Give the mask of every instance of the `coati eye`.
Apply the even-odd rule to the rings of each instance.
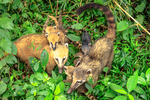
[[[65,57],[62,59],[62,63],[65,61],[66,57]]]
[[[58,58],[55,58],[55,59],[59,64],[59,62]]]

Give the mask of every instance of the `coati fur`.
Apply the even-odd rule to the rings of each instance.
[[[83,31],[82,38],[82,44],[81,49],[84,54],[85,56],[87,51],[88,51],[92,44],[91,41],[91,37],[86,30],[84,33]]]
[[[67,75],[67,76],[66,80],[63,80],[63,82],[67,82],[71,83],[72,82],[72,78],[73,72],[75,68],[76,67],[70,66],[64,66],[64,70]],[[85,86],[85,83],[83,84],[77,88],[77,91],[80,93],[84,93],[84,94],[88,92],[88,90]],[[90,100],[96,100],[94,96],[90,94],[86,95]]]
[[[27,64],[28,67],[31,68],[28,60],[30,56],[34,57],[38,59],[40,59],[40,55],[43,50],[46,49],[49,54],[49,60],[47,65],[46,66],[46,70],[49,75],[51,75],[51,71],[53,70],[56,65],[58,65],[59,73],[62,73],[64,64],[67,62],[68,56],[68,45],[67,43],[62,45],[57,45],[57,47],[55,51],[50,48],[48,43],[49,43],[47,39],[44,34],[31,34],[23,36],[13,43],[16,45],[17,49],[17,57],[18,57]]]
[[[62,12],[61,10],[59,17],[59,18],[58,22],[56,18],[52,16],[48,16],[48,17],[43,27],[43,32],[41,33],[45,34],[45,37],[46,35],[49,42],[50,46],[54,51],[56,49],[56,45],[59,44],[63,44],[67,42],[66,32],[64,28],[63,29],[62,20]],[[52,18],[54,21],[56,26],[48,26],[49,20],[49,18]]]
[[[80,62],[83,56],[83,53],[81,51],[77,53],[73,56],[75,57],[79,57],[75,59],[73,63],[74,63],[74,66],[77,66]]]
[[[68,93],[70,93],[77,88],[86,82],[87,82],[87,78],[90,76],[92,77],[94,82],[98,81],[99,74],[102,72],[103,68],[107,66],[110,70],[111,69],[111,65],[113,60],[114,53],[113,49],[113,45],[115,37],[116,29],[115,20],[113,15],[110,10],[106,7],[102,5],[94,3],[89,3],[77,9],[77,14],[79,15],[84,11],[87,9],[92,8],[101,10],[105,14],[108,21],[108,30],[107,34],[96,41],[89,50],[86,55],[84,55],[77,67],[75,67],[73,74],[73,80],[71,85],[67,92]],[[95,84],[89,84],[94,88],[97,83],[93,83]]]

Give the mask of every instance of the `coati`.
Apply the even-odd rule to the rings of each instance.
[[[66,40],[66,35],[65,37],[66,32],[63,27],[62,24],[62,17],[61,19],[62,15],[62,10],[59,16],[59,18],[58,22],[56,18],[52,16],[48,16],[48,17],[43,27],[43,32],[42,33],[46,35],[49,42],[51,48],[54,50],[56,49],[56,46],[59,42],[59,44],[63,44],[67,42],[68,41],[64,41]],[[49,22],[49,18],[52,18],[54,21],[56,26],[47,26]]]
[[[74,60],[74,64],[76,66],[79,64],[83,56],[86,55],[86,52],[89,50],[89,48],[91,47],[92,43],[91,43],[91,37],[86,30],[85,32],[83,32],[83,34],[82,34],[82,46],[81,46],[81,51],[75,54],[75,56],[74,57],[79,57]],[[81,52],[82,51],[82,52]]]
[[[92,44],[91,41],[91,37],[86,30],[84,33],[83,31],[82,38],[82,44],[81,49],[84,54],[85,56],[87,51],[88,51]]]
[[[63,80],[63,82],[70,82],[71,83],[72,82],[72,78],[73,72],[75,68],[76,67],[70,66],[64,66],[64,70],[67,75],[67,76],[66,80]],[[85,87],[85,83],[83,84],[77,88],[77,91],[80,93],[84,93],[84,94],[88,92],[87,88]],[[87,98],[90,98],[90,100],[94,100],[95,98],[93,95],[89,94],[85,96],[89,97]]]
[[[77,67],[75,67],[73,74],[73,80],[71,85],[67,92],[68,93],[70,93],[77,88],[86,82],[87,82],[87,78],[90,76],[92,77],[94,82],[96,82],[98,79],[100,73],[102,72],[103,68],[107,66],[108,67],[111,69],[111,64],[113,59],[114,53],[113,48],[114,38],[115,40],[116,27],[114,17],[110,10],[106,7],[102,5],[94,3],[89,3],[77,9],[77,14],[79,15],[84,11],[87,9],[92,8],[101,10],[105,14],[108,21],[108,30],[107,34],[103,37],[102,37],[95,42],[89,50],[86,55],[84,55]],[[92,84],[90,84],[93,88],[95,87],[96,83]]]
[[[30,65],[28,60],[30,56],[34,57],[38,59],[40,59],[40,55],[43,50],[46,49],[49,54],[49,60],[47,65],[46,66],[46,70],[49,75],[51,75],[51,71],[56,65],[56,64],[58,65],[59,73],[62,73],[62,69],[64,65],[67,61],[68,55],[68,43],[60,45],[57,45],[57,47],[55,51],[50,48],[48,42],[47,38],[43,35],[45,34],[31,34],[23,36],[13,43],[16,45],[17,49],[17,57],[18,57],[27,64],[27,65],[30,69]]]

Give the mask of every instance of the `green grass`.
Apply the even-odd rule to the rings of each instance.
[[[35,33],[40,34],[42,33],[43,26],[47,18],[47,14],[54,16],[58,15],[61,9],[64,9],[62,19],[64,27],[68,32],[68,36],[71,39],[76,41],[69,45],[69,57],[68,61],[65,65],[73,65],[74,58],[74,54],[78,52],[81,48],[77,48],[78,44],[76,40],[80,39],[82,32],[79,30],[83,25],[83,29],[88,31],[92,38],[92,44],[99,38],[103,36],[107,33],[107,21],[105,15],[100,11],[96,9],[91,9],[85,12],[78,17],[75,14],[78,7],[87,3],[92,2],[91,0],[58,0],[58,8],[57,5],[57,1],[53,0],[52,2],[40,0],[0,0],[0,58],[4,57],[4,58],[0,61],[0,99],[10,99],[14,100],[23,99],[36,99],[41,100],[45,98],[47,100],[53,99],[58,100],[61,98],[69,100],[85,100],[88,98],[84,95],[78,95],[78,91],[74,91],[70,94],[67,94],[67,91],[71,83],[64,83],[61,81],[65,80],[66,76],[64,72],[61,74],[58,73],[58,68],[55,68],[52,77],[48,77],[47,73],[32,73],[27,71],[25,64],[18,59],[12,55],[5,57],[4,56],[5,53],[16,54],[16,49],[12,42],[24,35]],[[103,73],[99,76],[98,85],[93,89],[87,86],[90,90],[88,91],[98,98],[98,100],[120,100],[120,98],[126,100],[128,99],[133,100],[150,100],[150,90],[149,86],[150,82],[150,45],[150,36],[128,16],[111,0],[111,2],[106,0],[94,0],[94,2],[107,6],[112,12],[115,18],[117,29],[116,38],[114,44],[114,52],[115,52],[111,71],[105,78]],[[126,1],[128,0],[120,1],[118,0],[118,4],[125,10],[143,26],[149,31],[150,27],[150,4],[146,1]],[[42,62],[42,59],[36,62]],[[72,37],[76,34],[76,38]],[[81,25],[81,27],[76,26]],[[81,40],[78,42],[81,43]],[[73,29],[75,26],[75,30]]]

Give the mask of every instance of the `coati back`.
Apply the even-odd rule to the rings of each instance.
[[[82,38],[82,44],[81,48],[82,52],[86,55],[87,50],[88,51],[92,44],[91,41],[91,37],[86,30],[84,33],[83,31]]]
[[[63,82],[67,82],[71,83],[72,82],[72,78],[73,72],[75,68],[76,67],[70,66],[64,66],[64,70],[67,75],[66,81],[65,79]],[[83,84],[77,88],[77,91],[80,93],[84,93],[84,94],[88,92],[87,87],[86,89],[85,84]],[[89,97],[87,98],[90,98],[90,100],[95,100],[95,97],[93,95],[89,94],[85,96]]]
[[[47,66],[46,64],[46,69],[47,73],[51,75],[51,72],[56,65],[57,64],[55,60],[56,56],[55,54],[57,54],[58,57],[56,58],[60,59],[64,59],[60,57],[66,57],[66,59],[67,59],[68,55],[68,44],[61,45],[57,45],[58,51],[57,49],[54,51],[49,47],[47,38],[43,35],[45,34],[29,34],[31,35],[26,35],[20,38],[16,41],[13,43],[16,45],[17,49],[17,55],[20,59],[26,63],[29,68],[31,68],[28,60],[30,56],[34,57],[38,59],[40,59],[40,55],[43,50],[46,49],[49,54],[49,60]],[[66,64],[66,62],[68,60],[64,60],[62,64],[62,66],[65,62]],[[59,48],[63,48],[64,49],[59,49]],[[60,56],[58,55],[62,55]],[[60,67],[59,69],[61,69]]]
[[[89,3],[77,9],[77,14],[80,15],[83,11],[87,9],[92,8],[98,9],[105,13],[106,16],[108,21],[108,31],[106,35],[107,36],[102,37],[96,41],[94,45],[90,48],[86,55],[84,56],[83,57],[80,63],[74,70],[73,75],[73,80],[71,85],[68,91],[68,93],[70,93],[81,85],[87,82],[87,78],[90,76],[92,77],[94,82],[95,82],[97,81],[100,73],[102,72],[103,68],[107,66],[108,67],[111,69],[111,65],[113,58],[114,53],[113,50],[113,45],[115,37],[116,29],[115,21],[113,15],[110,10],[106,7],[102,5],[94,3]],[[89,84],[94,88],[96,84],[96,83],[92,84]]]
[[[43,27],[43,32],[42,33],[46,35],[49,42],[51,48],[54,50],[56,49],[56,46],[59,42],[59,44],[63,44],[66,43],[65,38],[65,32],[63,27],[62,26],[62,20],[60,20],[61,19],[63,19],[61,17],[63,16],[61,14],[63,13],[60,13],[59,18],[59,20],[61,22],[58,22],[56,18],[52,16],[48,16],[48,17]],[[48,26],[49,20],[49,18],[51,18],[55,21],[55,25],[57,26]]]

